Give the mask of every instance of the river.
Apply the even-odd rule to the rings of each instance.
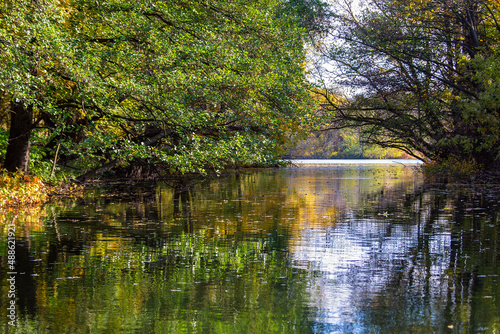
[[[40,208],[6,212],[2,219],[2,252],[0,273],[2,332],[15,333],[9,323],[9,305],[14,300],[17,333],[409,333],[417,332],[492,333],[500,332],[500,255],[499,190],[492,186],[472,190],[463,185],[426,185],[416,162],[358,163],[305,163],[296,161],[291,168],[254,170],[212,178],[161,182],[157,184],[122,184],[89,190],[82,198],[60,200]],[[8,259],[8,225],[15,225],[16,264],[11,269]],[[10,276],[15,276],[15,298],[9,298]]]

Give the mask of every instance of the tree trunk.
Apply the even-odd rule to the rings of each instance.
[[[33,111],[31,106],[25,107],[22,102],[17,102],[11,101],[11,113],[10,132],[4,166],[8,171],[13,172],[20,170],[28,173],[29,164],[30,142],[30,138],[33,121]]]

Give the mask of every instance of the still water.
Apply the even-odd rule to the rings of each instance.
[[[0,276],[2,332],[23,333],[411,333],[415,332],[500,333],[500,255],[499,190],[492,186],[472,190],[464,186],[424,185],[418,168],[397,163],[389,165],[306,166],[272,170],[249,171],[208,180],[171,181],[152,184],[109,186],[89,191],[83,198],[66,200],[39,208],[6,212],[2,215]],[[8,324],[10,278],[7,253],[8,224],[16,224],[15,303],[18,326],[14,332]]]

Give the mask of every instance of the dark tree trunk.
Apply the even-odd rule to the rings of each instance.
[[[10,133],[5,160],[4,166],[8,171],[13,172],[20,170],[27,172],[29,166],[30,138],[33,122],[33,111],[31,106],[26,107],[20,102],[11,102],[11,112]]]

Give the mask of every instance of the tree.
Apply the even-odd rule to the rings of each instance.
[[[492,1],[468,0],[426,0],[415,2],[380,0],[372,0],[363,11],[356,12],[349,6],[339,9],[333,20],[330,36],[331,43],[328,48],[322,47],[323,56],[336,67],[330,72],[334,74],[323,83],[351,89],[348,103],[339,104],[329,98],[327,89],[320,91],[330,102],[325,104],[325,108],[336,114],[331,124],[331,128],[362,127],[365,142],[401,149],[412,155],[438,161],[471,159],[476,163],[486,167],[498,166],[500,156],[499,107],[498,65],[500,29],[498,22],[499,4]]]
[[[32,106],[26,106],[21,102],[12,101],[10,110],[11,114],[9,144],[7,147],[4,166],[8,171],[13,172],[17,171],[19,169],[25,172],[28,172],[30,147],[30,133],[32,125],[33,113]]]
[[[60,2],[2,1],[0,16],[0,42],[2,49],[0,56],[0,90],[6,103],[10,120],[10,131],[4,164],[5,168],[10,171],[22,170],[28,171],[31,132],[33,128],[37,126],[40,120],[33,120],[41,115],[41,110],[50,109],[55,93],[53,86],[61,83],[61,78],[54,77],[46,70],[59,60],[57,53],[61,42],[61,31],[57,28],[64,16],[64,9]]]
[[[71,2],[51,2],[58,11],[58,15],[31,17],[28,4],[24,13],[28,28],[43,26],[44,43],[29,44],[38,58],[31,57],[27,63],[37,64],[38,72],[33,77],[37,84],[26,87],[8,78],[8,73],[2,73],[5,90],[15,99],[20,100],[26,108],[40,114],[38,125],[43,126],[46,135],[44,139],[47,156],[60,143],[62,163],[81,170],[82,178],[90,177],[121,164],[137,161],[161,165],[170,170],[181,172],[204,172],[233,165],[269,163],[279,157],[289,134],[297,129],[300,116],[308,111],[312,105],[304,75],[305,50],[304,45],[306,30],[300,26],[293,12],[283,10],[284,2],[275,0],[245,1],[134,1],[120,0],[103,3],[90,0],[76,0]],[[7,44],[12,54],[20,48],[15,34]],[[13,63],[19,73],[26,75],[28,69]]]

